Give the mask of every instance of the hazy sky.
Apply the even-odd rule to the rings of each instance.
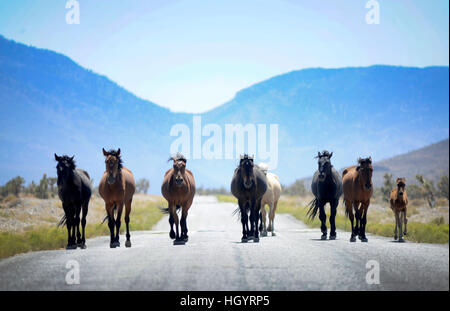
[[[309,67],[325,67],[364,66],[375,64],[386,64],[412,66],[448,65],[449,53],[449,0],[443,0],[378,0],[380,7],[380,24],[366,24],[366,0],[297,0],[273,1],[229,0],[225,1],[169,0],[78,0],[80,7],[80,25],[66,25],[66,0],[0,0],[0,33],[8,38],[38,47],[54,50],[70,57],[81,65],[106,76],[139,96],[176,111],[202,112],[228,101],[241,89],[278,74]]]

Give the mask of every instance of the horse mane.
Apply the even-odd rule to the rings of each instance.
[[[176,152],[178,153],[174,156],[169,157],[168,161],[166,162],[172,161],[170,160],[177,161],[181,161],[185,163],[186,165],[187,160],[184,155],[179,152]]]
[[[118,160],[118,168],[119,170],[122,169],[123,165],[122,166],[123,162],[121,158],[121,156],[118,151],[118,150],[111,149],[106,153],[109,155],[116,157]]]

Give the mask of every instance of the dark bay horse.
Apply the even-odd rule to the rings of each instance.
[[[66,249],[76,249],[78,245],[82,249],[86,248],[85,241],[85,234],[86,218],[88,211],[88,206],[93,190],[92,184],[89,176],[87,172],[81,169],[77,169],[74,160],[74,156],[70,157],[66,155],[60,156],[54,154],[55,159],[58,163],[56,167],[57,171],[57,178],[58,196],[62,202],[62,206],[65,214],[59,223],[59,226],[66,224],[68,233],[68,241]],[[82,234],[80,234],[80,213],[82,209],[82,216],[81,220],[82,230]],[[75,238],[75,227],[76,229],[76,241]]]
[[[315,197],[310,203],[308,213],[311,219],[313,219],[319,210],[319,218],[321,221],[322,240],[326,240],[327,236],[325,205],[326,203],[330,203],[331,212],[329,221],[331,227],[330,236],[330,240],[336,239],[336,231],[335,218],[340,197],[342,194],[342,181],[340,175],[331,164],[330,160],[333,154],[326,151],[321,152],[323,153],[318,152],[317,159],[318,157],[318,169],[314,174],[311,186],[312,191]]]
[[[365,229],[367,221],[367,213],[373,191],[372,176],[373,170],[371,157],[362,159],[359,157],[357,166],[351,166],[343,171],[342,180],[343,185],[344,201],[346,209],[346,215],[350,218],[352,229],[352,234],[349,242],[355,242],[357,235],[362,242],[367,242],[368,240],[365,233]],[[356,215],[356,226],[354,226],[354,219]],[[353,211],[356,213],[354,217]]]
[[[195,180],[191,171],[186,168],[186,159],[182,154],[178,153],[175,157],[170,157],[168,161],[173,161],[173,167],[166,172],[163,181],[161,188],[162,194],[168,203],[168,207],[162,211],[169,214],[170,234],[170,238],[174,239],[174,245],[184,245],[188,240],[188,234],[187,221],[188,211],[192,204],[195,193]],[[182,208],[181,221],[179,221],[177,211]],[[179,222],[181,226],[181,237],[179,233]],[[175,223],[176,235],[173,229],[174,222]]]
[[[103,198],[107,215],[108,223],[111,235],[110,242],[110,248],[120,247],[119,234],[121,223],[121,217],[124,204],[125,206],[125,215],[124,219],[126,224],[126,238],[125,247],[131,247],[129,225],[132,200],[136,187],[134,177],[131,171],[122,165],[121,152],[120,147],[117,151],[112,149],[108,151],[102,148],[103,154],[106,158],[105,163],[106,169],[99,184],[99,195]],[[117,215],[114,219],[114,212],[117,211]]]
[[[258,226],[259,214],[261,207],[261,201],[263,196],[267,189],[267,180],[265,175],[258,166],[254,165],[253,157],[250,157],[246,154],[241,157],[239,165],[235,170],[231,185],[231,192],[238,200],[239,209],[243,231],[243,235],[240,241],[244,243],[251,239],[255,242],[259,242],[259,233]],[[248,213],[250,213],[250,230],[248,226]]]

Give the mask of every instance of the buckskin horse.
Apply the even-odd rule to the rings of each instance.
[[[166,172],[163,181],[161,188],[161,192],[168,203],[168,208],[162,209],[162,211],[169,214],[169,223],[171,229],[169,235],[171,239],[174,239],[174,245],[184,245],[188,240],[188,235],[187,220],[188,212],[192,204],[195,193],[195,180],[191,171],[186,168],[187,159],[180,153],[177,153],[175,157],[170,157],[168,161],[173,161],[173,167]],[[181,208],[182,212],[180,222],[177,211]],[[181,237],[179,231],[179,223],[181,226]],[[174,223],[175,224],[176,234],[173,228]]]
[[[64,214],[58,225],[59,226],[66,224],[68,233],[68,241],[66,249],[76,249],[78,245],[82,249],[86,248],[85,241],[85,234],[86,218],[88,211],[88,206],[93,190],[90,178],[87,172],[81,169],[77,169],[75,164],[74,157],[70,157],[66,155],[58,156],[55,152],[54,157],[58,163],[56,167],[57,171],[57,179],[58,195],[62,203]],[[80,213],[82,209],[82,216],[81,221],[82,229],[82,234],[80,234]],[[75,227],[77,238],[75,241]]]
[[[396,183],[397,186],[391,191],[390,198],[390,207],[394,213],[396,222],[395,227],[394,239],[397,240],[398,236],[398,242],[404,242],[403,235],[407,235],[407,209],[408,199],[405,187],[406,187],[406,180],[403,176],[403,178],[397,178]],[[404,223],[404,232],[402,227]],[[399,229],[399,237],[397,233]]]
[[[253,239],[254,242],[259,242],[259,226],[258,228],[259,213],[261,206],[261,201],[263,196],[267,189],[267,179],[263,172],[254,163],[253,158],[246,155],[241,156],[239,165],[235,170],[231,185],[231,193],[237,198],[239,207],[236,211],[240,212],[242,227],[243,228],[241,242],[246,243],[249,239]],[[250,230],[248,226],[248,213],[250,213]]]
[[[362,159],[359,157],[357,166],[352,166],[344,170],[342,174],[343,191],[344,195],[344,201],[346,209],[345,212],[351,222],[352,232],[350,242],[355,242],[357,235],[362,242],[367,242],[368,240],[365,233],[365,229],[367,221],[367,213],[370,202],[370,199],[373,193],[372,176],[373,170],[371,157]],[[356,215],[356,226],[354,226],[354,220]],[[354,217],[353,209],[355,213]]]
[[[259,227],[262,236],[267,236],[269,230],[272,236],[276,236],[274,229],[274,222],[275,214],[277,206],[281,193],[281,185],[278,176],[272,173],[268,173],[268,165],[265,163],[261,163],[257,165],[266,176],[267,180],[267,189],[262,198],[261,203],[260,215],[261,219],[261,223]],[[266,226],[266,212],[265,205],[269,205],[269,224],[270,225]]]
[[[312,191],[315,197],[309,204],[308,216],[313,219],[319,210],[319,218],[321,221],[321,230],[322,234],[321,239],[326,241],[327,235],[325,204],[329,202],[331,212],[329,220],[331,228],[329,239],[332,240],[336,239],[336,231],[335,218],[340,198],[342,194],[342,181],[340,175],[331,164],[330,160],[333,154],[327,151],[323,151],[321,154],[319,151],[317,157],[318,161],[318,169],[314,174],[311,186]]]
[[[107,215],[105,219],[108,219],[108,226],[111,234],[110,243],[110,248],[120,247],[119,236],[123,207],[125,204],[125,215],[124,219],[126,224],[126,238],[125,247],[131,247],[129,227],[131,207],[133,196],[135,192],[135,181],[132,172],[122,165],[121,152],[120,147],[117,151],[112,149],[107,151],[103,148],[103,155],[106,157],[105,162],[106,169],[99,184],[99,195],[103,198]],[[115,211],[117,214],[115,219],[114,217]]]

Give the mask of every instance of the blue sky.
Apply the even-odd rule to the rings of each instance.
[[[175,111],[202,112],[222,104],[233,97],[241,89],[278,74],[309,67],[323,67],[327,68],[379,64],[413,66],[448,65],[449,53],[449,1],[436,1],[377,0],[380,6],[380,25],[370,25],[365,22],[367,0],[320,0],[248,1],[146,0],[142,1],[106,0],[80,0],[80,25],[66,25],[66,0],[14,1],[0,0],[0,34],[8,38],[38,47],[54,50],[70,57],[81,65],[106,76],[137,95]]]

